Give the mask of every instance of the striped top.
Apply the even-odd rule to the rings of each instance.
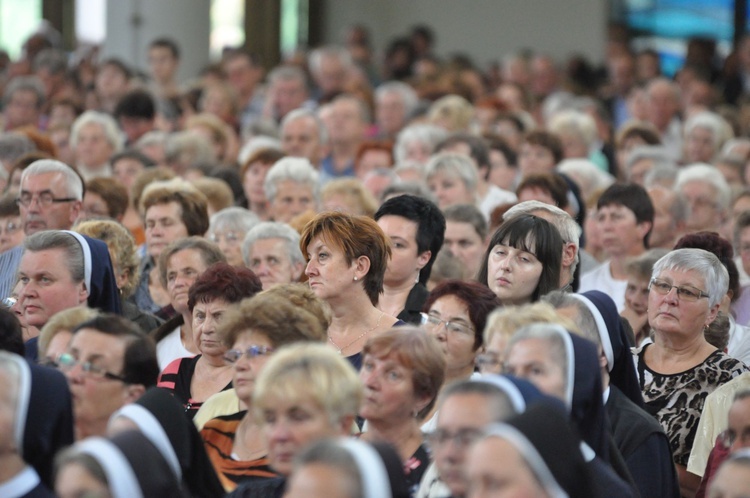
[[[10,296],[16,283],[18,269],[24,250],[23,243],[0,254],[0,300]]]
[[[227,492],[234,490],[240,482],[279,477],[277,473],[272,470],[266,457],[254,460],[245,461],[237,460],[232,457],[232,450],[237,429],[247,410],[230,415],[222,416],[212,419],[206,423],[200,432],[205,444],[207,453],[216,470],[222,484]]]

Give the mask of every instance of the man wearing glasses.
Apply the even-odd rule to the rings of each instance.
[[[40,231],[54,229],[65,230],[70,229],[78,217],[81,209],[84,188],[82,180],[74,170],[62,162],[49,159],[44,159],[33,162],[22,174],[20,190],[16,201],[20,210],[21,224],[26,237]],[[16,282],[16,274],[23,252],[23,245],[18,245],[0,255],[0,297],[9,297]]]
[[[105,434],[110,416],[124,405],[135,401],[150,387],[155,386],[159,371],[154,345],[151,339],[144,335],[137,326],[120,316],[111,314],[102,314],[97,317],[83,323],[75,329],[67,352],[60,355],[56,361],[58,367],[67,377],[72,396],[76,439]]]

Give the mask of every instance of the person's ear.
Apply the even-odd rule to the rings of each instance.
[[[710,325],[716,318],[720,309],[720,304],[715,304],[709,311],[709,313],[705,323],[706,326]]]
[[[430,250],[427,250],[418,255],[417,264],[417,269],[420,270],[426,266],[430,260],[432,254]]]
[[[646,221],[642,221],[636,225],[638,229],[640,236],[641,240],[643,240],[647,233],[649,233],[652,228],[653,224],[652,222]]]
[[[80,285],[78,300],[79,300],[79,304],[83,304],[84,303],[88,300],[89,294],[88,290],[87,290],[84,282],[81,282]]]
[[[132,403],[136,401],[144,394],[146,389],[144,385],[140,384],[129,384],[125,386],[125,391],[124,395],[125,399],[125,404]]]
[[[79,217],[81,213],[82,207],[82,201],[77,200],[70,203],[70,221],[71,225],[74,224]]]
[[[563,249],[563,257],[562,266],[566,267],[570,267],[574,264],[577,251],[577,247],[575,243],[571,242],[565,242]]]
[[[358,257],[354,262],[355,270],[355,275],[360,280],[364,278],[368,273],[370,269],[371,264],[369,258],[363,255]]]

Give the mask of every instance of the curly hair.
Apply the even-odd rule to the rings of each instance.
[[[214,300],[221,299],[229,303],[237,303],[256,294],[262,290],[262,283],[252,270],[242,267],[234,267],[222,261],[209,266],[198,278],[190,288],[188,294],[188,306],[191,313],[196,303],[201,302],[206,303]]]

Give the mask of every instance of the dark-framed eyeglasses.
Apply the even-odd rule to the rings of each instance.
[[[63,198],[55,198],[53,194],[49,191],[45,191],[37,194],[33,194],[28,192],[22,192],[15,202],[20,206],[27,207],[31,205],[35,196],[39,205],[43,207],[48,207],[53,204],[77,201],[77,199],[73,197]]]
[[[233,364],[240,360],[243,356],[247,356],[250,360],[262,356],[267,355],[273,352],[274,348],[266,346],[261,346],[253,345],[244,350],[236,349],[228,350],[224,355],[224,360],[229,363]]]
[[[664,280],[656,278],[652,278],[649,285],[649,289],[652,290],[661,295],[668,295],[672,288],[675,288],[678,298],[683,301],[690,302],[694,302],[702,298],[706,298],[710,297],[708,294],[701,290],[692,286],[676,286]]]
[[[104,368],[89,361],[85,362],[82,362],[69,353],[61,353],[55,362],[60,370],[64,372],[68,372],[73,369],[76,365],[80,365],[81,369],[85,376],[93,378],[106,379],[119,381],[127,384],[128,382],[125,377],[109,372]]]

